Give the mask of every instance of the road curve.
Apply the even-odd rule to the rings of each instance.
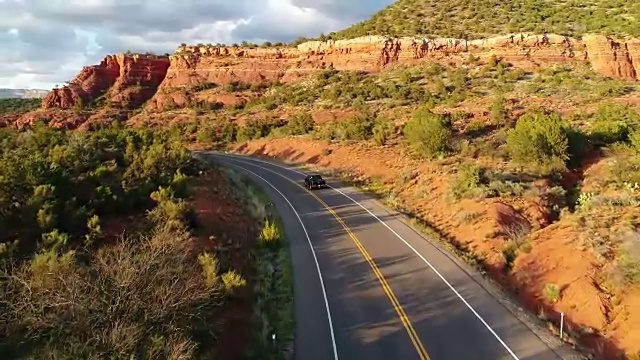
[[[219,165],[234,167],[246,173],[266,190],[282,217],[290,246],[294,271],[294,287],[296,326],[295,351],[296,359],[305,360],[378,360],[490,360],[507,359],[520,360],[577,359],[581,357],[557,341],[543,340],[478,283],[478,274],[459,263],[428,241],[396,213],[385,208],[377,201],[351,187],[327,178],[330,188],[310,192],[301,186],[304,175],[301,171],[275,163],[244,156],[214,153],[208,153]]]

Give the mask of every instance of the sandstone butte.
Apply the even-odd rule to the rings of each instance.
[[[519,66],[533,68],[555,63],[579,61],[588,61],[594,70],[606,76],[634,81],[640,79],[640,39],[620,41],[599,35],[587,35],[580,39],[569,38],[574,57],[562,56],[565,48],[563,35],[548,34],[549,44],[540,44],[543,36],[534,34],[509,34],[502,36],[466,42],[460,39],[438,38],[432,40],[429,52],[417,56],[410,45],[413,40],[421,44],[422,38],[401,38],[402,47],[395,56],[385,60],[381,53],[385,38],[380,36],[369,36],[346,40],[312,41],[293,47],[252,48],[215,46],[182,46],[171,56],[110,54],[99,64],[86,67],[65,86],[52,90],[43,100],[41,109],[26,114],[16,120],[15,125],[20,128],[41,118],[49,118],[53,127],[75,128],[86,122],[90,123],[114,119],[127,120],[130,110],[142,107],[146,112],[160,112],[167,109],[181,107],[194,100],[216,102],[228,105],[247,100],[235,95],[214,95],[193,91],[197,86],[224,85],[236,81],[253,84],[277,81],[284,83],[296,82],[309,74],[323,69],[352,70],[376,72],[396,63],[408,63],[430,60],[440,60],[460,63],[468,56],[488,57],[495,55]]]

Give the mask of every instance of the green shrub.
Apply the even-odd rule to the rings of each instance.
[[[403,130],[403,133],[410,146],[419,156],[427,158],[432,158],[443,153],[447,150],[450,139],[452,135],[451,122],[449,117],[434,113],[429,110],[422,108],[414,112],[412,119],[407,122]]]
[[[636,152],[640,153],[640,130],[636,130],[632,132],[631,132],[629,136],[629,139],[630,145]]]
[[[286,121],[279,119],[249,119],[237,132],[236,138],[238,142],[242,142],[261,138],[265,137],[271,133],[274,129],[281,128],[286,125]]]
[[[191,222],[192,216],[191,210],[188,204],[185,200],[175,198],[173,189],[161,187],[152,193],[151,197],[158,205],[148,212],[148,216],[151,221],[158,226],[165,227],[172,230],[182,230],[185,225]]]
[[[372,119],[372,115],[367,113],[361,113],[348,120],[342,121],[331,121],[318,128],[314,133],[314,138],[325,140],[337,140],[341,141],[352,140],[356,140],[361,141],[370,139],[373,135],[374,123]]]
[[[3,240],[15,238],[20,240],[20,251],[26,253],[49,245],[71,247],[97,240],[99,224],[94,221],[94,216],[101,220],[111,217],[143,212],[154,205],[149,195],[160,187],[169,187],[174,181],[183,182],[180,178],[193,176],[199,169],[194,165],[190,152],[168,133],[146,129],[122,129],[117,126],[110,126],[87,133],[76,133],[54,130],[36,123],[32,128],[13,137],[6,138],[0,152],[0,227],[3,233]]]
[[[629,140],[629,136],[632,131],[640,126],[640,114],[629,108],[623,105],[609,103],[600,106],[591,118],[590,135],[595,140],[606,144],[610,144],[618,142],[625,142]]]
[[[482,120],[476,119],[471,121],[466,125],[465,129],[465,133],[471,136],[477,136],[481,134],[487,127],[487,126]]]
[[[505,124],[509,118],[509,111],[506,106],[506,101],[503,94],[498,94],[493,101],[491,105],[490,113],[491,119],[493,123],[498,125]]]
[[[246,83],[242,81],[233,81],[224,86],[224,90],[228,92],[238,92],[250,89],[251,88],[251,84]]]
[[[338,124],[335,120],[324,124],[316,129],[312,132],[312,137],[317,140],[326,140],[330,141],[335,139],[335,135]]]
[[[314,121],[312,117],[309,113],[303,113],[295,116],[291,119],[289,121],[285,127],[285,132],[290,135],[303,135],[308,133],[312,131],[315,125]]]
[[[549,283],[547,284],[546,284],[543,290],[543,295],[546,300],[552,303],[554,303],[561,299],[561,292],[559,286],[555,284]]]
[[[380,117],[376,119],[375,124],[373,128],[373,139],[376,145],[381,146],[385,145],[390,137],[393,133],[395,129],[395,126],[393,122],[385,118],[380,118]]]
[[[524,166],[539,166],[551,169],[561,169],[565,168],[565,163],[570,159],[569,146],[569,138],[568,134],[570,130],[569,126],[564,122],[558,114],[549,112],[540,111],[536,111],[525,114],[519,118],[515,128],[510,130],[507,135],[507,148],[512,159],[517,163]]]
[[[460,199],[465,197],[484,196],[484,188],[482,185],[486,183],[487,179],[485,173],[485,169],[477,165],[464,163],[460,165],[457,176],[451,184],[449,190],[449,195],[456,199]]]
[[[281,240],[282,236],[280,229],[276,223],[268,219],[267,219],[264,224],[260,234],[259,238],[262,244],[266,245],[270,245],[277,244]]]
[[[361,113],[346,121],[340,122],[336,131],[338,135],[337,138],[343,140],[360,140],[360,141],[369,139],[373,134],[373,129],[374,123],[369,114]]]
[[[35,98],[8,98],[4,99],[0,99],[0,114],[22,114],[36,109],[41,106],[43,100]]]

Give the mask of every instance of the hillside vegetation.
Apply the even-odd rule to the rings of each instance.
[[[411,36],[419,35],[463,38],[467,36],[471,39],[487,37],[509,33],[528,32],[542,33],[547,32],[578,36],[588,33],[595,33],[640,36],[640,3],[635,1],[617,0],[568,0],[559,2],[551,0],[516,0],[512,1],[490,0],[399,0],[387,8],[377,13],[370,19],[328,35],[335,39],[342,39],[370,35]]]

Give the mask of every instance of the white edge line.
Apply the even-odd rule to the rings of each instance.
[[[308,233],[304,224],[300,216],[286,196],[267,180],[256,173],[241,166],[226,163],[231,166],[242,169],[242,170],[250,173],[259,178],[265,183],[275,190],[287,203],[293,211],[301,225],[306,237],[314,259],[322,290],[328,321],[333,349],[334,359],[338,360],[337,349],[334,333],[331,315],[323,279],[317,257]]]
[[[363,209],[394,234],[398,238],[403,242],[426,264],[431,268],[434,272],[454,293],[467,307],[482,323],[492,334],[509,353],[515,360],[520,360],[517,356],[492,328],[488,324],[467,301],[444,277],[432,264],[400,235],[377,216],[368,209],[348,195],[340,190],[328,185],[328,187],[344,196]],[[243,156],[250,160],[263,163],[278,167],[304,175],[304,173],[292,168],[249,157]],[[242,156],[234,155],[231,156],[243,158]],[[222,156],[228,156],[232,154],[225,154]]]

